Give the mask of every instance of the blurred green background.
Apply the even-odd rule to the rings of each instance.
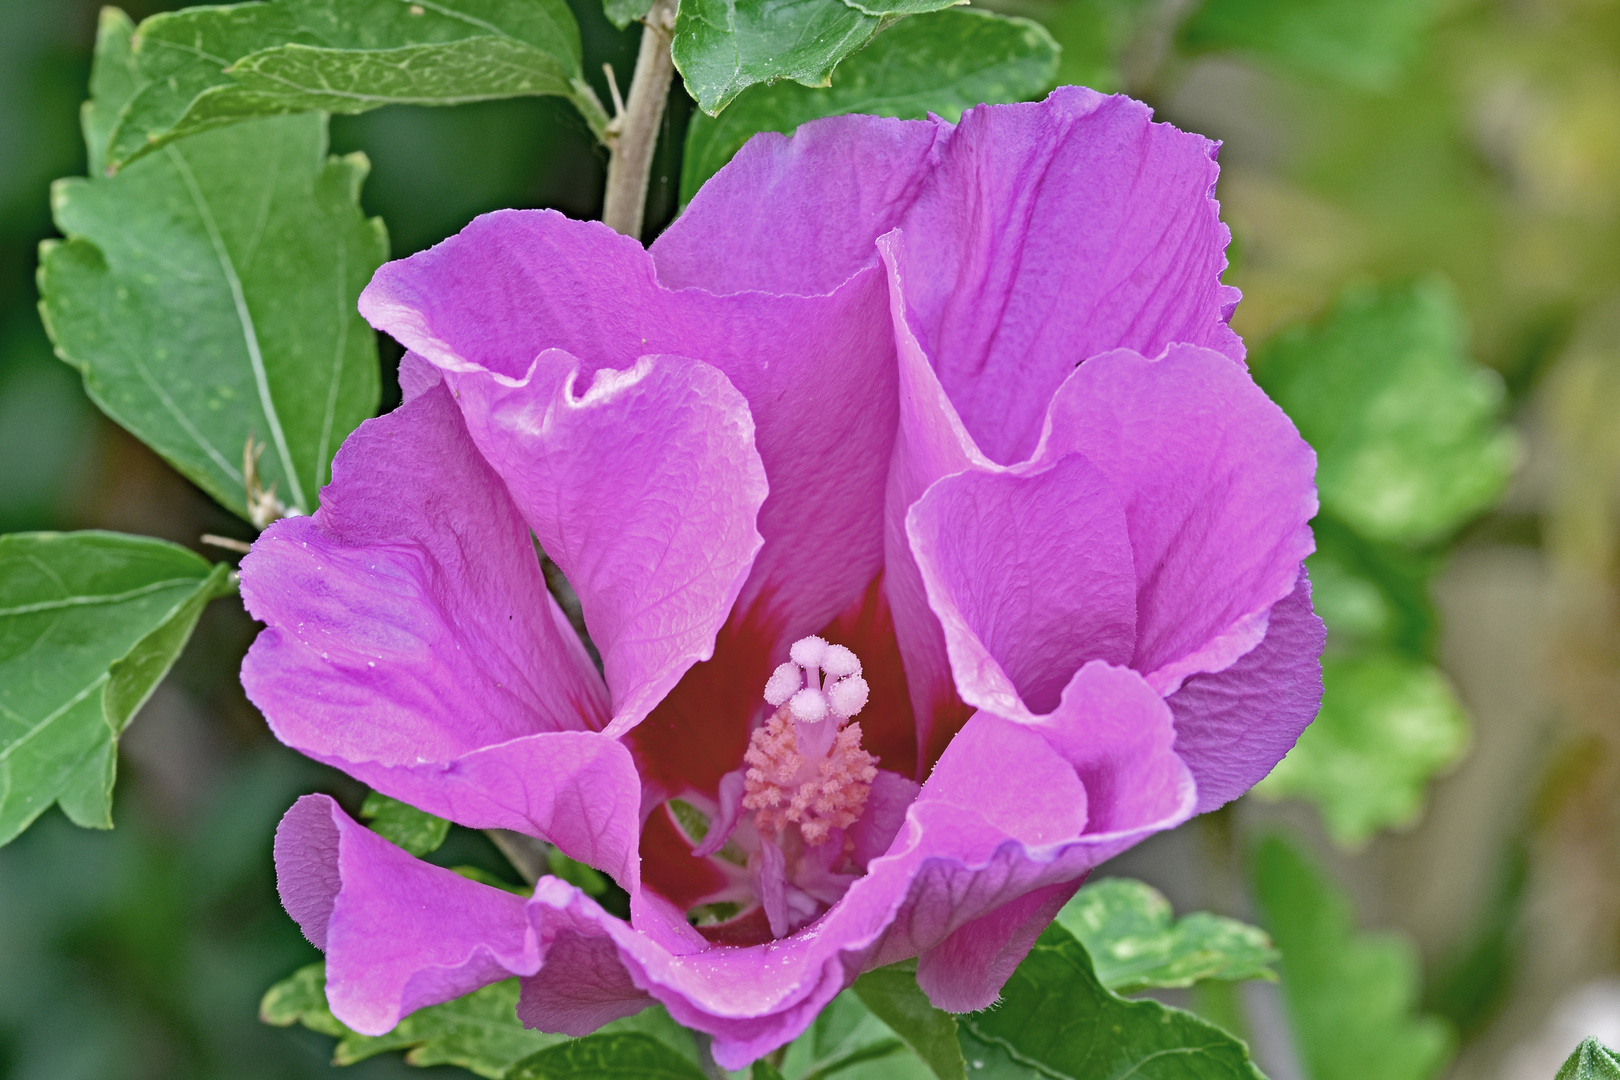
[[[1481,443],[1465,464],[1418,490],[1405,521],[1444,520],[1439,532],[1378,536],[1381,519],[1348,473],[1331,498],[1314,569],[1345,688],[1438,659],[1465,710],[1404,757],[1414,775],[1395,784],[1377,754],[1404,739],[1399,714],[1361,750],[1370,767],[1315,807],[1286,798],[1321,788],[1301,758],[1267,784],[1274,802],[1250,798],[1127,853],[1112,870],[1152,881],[1183,911],[1206,909],[1258,919],[1243,870],[1253,836],[1279,825],[1306,839],[1351,895],[1361,925],[1403,932],[1422,962],[1422,1008],[1455,1029],[1461,1046],[1448,1075],[1489,1080],[1548,1079],[1580,1034],[1620,1042],[1620,427],[1620,1],[1598,0],[996,0],[989,7],[1042,20],[1065,48],[1061,79],[1139,95],[1172,123],[1224,140],[1219,198],[1235,236],[1227,280],[1245,291],[1235,319],[1259,377],[1313,440],[1336,438],[1335,388],[1289,358],[1322,353],[1408,303],[1431,336],[1354,360],[1393,387],[1378,409],[1404,411],[1405,432],[1455,421],[1423,388],[1471,356],[1502,378],[1466,384],[1503,401],[1519,442]],[[276,904],[268,853],[274,821],[298,793],[325,789],[356,809],[363,790],[275,744],[234,680],[253,627],[233,600],[212,604],[181,662],[123,739],[114,832],[78,831],[54,810],[0,854],[0,1076],[24,1078],[296,1077],[331,1074],[329,1037],[257,1023],[256,1004],[266,986],[317,956]],[[107,528],[195,544],[203,531],[243,535],[240,525],[93,409],[72,370],[55,359],[35,312],[35,245],[50,236],[49,181],[85,170],[78,126],[98,5],[80,0],[0,0],[0,530]],[[394,108],[332,122],[333,151],[365,150],[374,165],[361,201],[387,222],[396,258],[434,243],[486,209],[548,205],[580,218],[597,214],[605,159],[560,99],[526,99],[444,110]],[[1274,987],[1249,983],[1223,1001],[1218,991],[1175,999],[1244,1028],[1272,1080],[1330,1078],[1288,1031]],[[589,73],[611,61],[627,86],[637,36],[612,29],[593,0],[576,0]],[[688,101],[677,88],[655,169],[650,226],[670,219]],[[483,838],[460,830],[438,859],[509,873]],[[353,1077],[456,1075],[381,1057],[343,1071]],[[1480,516],[1500,485],[1478,479],[1488,460],[1514,474],[1504,499]],[[130,3],[133,18],[175,5]]]

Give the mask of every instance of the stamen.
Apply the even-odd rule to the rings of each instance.
[[[766,701],[774,707],[779,707],[788,701],[803,685],[803,673],[799,667],[792,663],[784,663],[776,668],[766,685],[764,695]]]
[[[819,636],[808,636],[797,641],[790,647],[790,656],[794,664],[806,669],[819,667],[829,644]]]
[[[828,689],[827,694],[832,712],[839,717],[848,718],[858,714],[867,703],[870,691],[867,682],[858,674],[852,674],[841,679]]]
[[[806,844],[813,846],[828,841],[832,828],[845,829],[859,820],[876,774],[877,758],[861,749],[861,725],[846,722],[864,708],[870,693],[857,656],[844,646],[830,645],[818,636],[795,641],[789,652],[793,662],[779,666],[768,680],[764,696],[777,710],[753,735],[746,753],[744,808],[755,811],[756,825],[764,838],[773,839],[795,824]],[[825,672],[829,683],[823,691],[817,668]]]
[[[807,687],[795,693],[788,703],[788,708],[795,720],[813,723],[823,720],[829,712],[828,698],[819,690]]]

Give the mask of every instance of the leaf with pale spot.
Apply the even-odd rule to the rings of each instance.
[[[1349,288],[1319,324],[1283,331],[1258,350],[1252,361],[1257,381],[1286,412],[1318,454],[1317,482],[1323,509],[1371,540],[1415,544],[1438,540],[1498,500],[1517,460],[1518,441],[1500,420],[1504,391],[1499,377],[1467,356],[1465,316],[1452,290],[1441,279],[1429,278],[1405,286]]]
[[[424,812],[408,804],[373,791],[368,794],[361,808],[361,817],[368,822],[371,829],[411,854],[420,857],[431,853],[441,847],[448,835],[449,821]]]
[[[1161,893],[1140,881],[1124,878],[1105,878],[1084,886],[1059,914],[1057,921],[1080,940],[1092,958],[1097,978],[1111,991],[1124,994],[1153,987],[1187,987],[1205,979],[1236,981],[1257,978],[1276,979],[1270,967],[1279,957],[1266,934],[1257,928],[1206,912],[1195,912],[1175,921],[1170,903]]]

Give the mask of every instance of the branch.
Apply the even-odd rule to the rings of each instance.
[[[602,220],[617,232],[640,239],[653,157],[674,70],[671,48],[676,6],[674,0],[656,0],[645,18],[640,47],[626,107],[608,124],[606,141],[610,150]]]

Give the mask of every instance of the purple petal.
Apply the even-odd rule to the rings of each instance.
[[[927,356],[905,318],[905,279],[894,252],[895,237],[892,233],[877,241],[889,282],[890,307],[897,350],[899,381],[899,423],[885,495],[884,524],[885,564],[884,583],[915,718],[920,771],[925,770],[971,711],[962,705],[955,689],[944,632],[932,609],[923,577],[912,553],[905,522],[910,508],[936,480],[972,468],[991,470],[995,467],[979,450],[940,383]]]
[[[952,129],[940,120],[910,121],[855,115],[808,122],[791,137],[766,132],[754,137],[708,182],[650,249],[661,281],[669,288],[699,287],[718,294],[757,291],[800,296],[829,293],[875,260],[874,239],[892,228],[915,199],[933,165],[933,146]]]
[[[1053,400],[1042,452],[1048,456],[1071,450],[1085,454],[1111,481],[1125,509],[1138,582],[1136,652],[1131,664],[1167,695],[1193,672],[1221,670],[1259,642],[1267,609],[1292,591],[1302,561],[1315,547],[1307,521],[1316,514],[1315,456],[1283,412],[1263,394],[1240,363],[1210,349],[1176,344],[1155,361],[1125,350],[1090,358],[1075,371]]]
[[[268,624],[243,662],[243,685],[282,741],[323,760],[410,764],[448,761],[468,752],[540,732],[597,729],[607,722],[607,697],[590,660],[545,586],[527,529],[499,480],[478,454],[447,391],[436,388],[386,416],[365,422],[341,448],[317,514],[280,520],[263,533],[241,565],[243,599],[252,616]]]
[[[738,1068],[800,1034],[824,1004],[863,970],[922,953],[929,980],[949,1003],[989,1000],[1038,932],[1039,924],[1091,868],[1152,832],[1177,824],[1191,813],[1195,796],[1191,775],[1170,748],[1175,737],[1167,705],[1137,674],[1098,662],[1086,665],[1066,687],[1057,711],[1033,724],[1018,724],[981,712],[958,736],[909,810],[894,842],[824,917],[792,936],[760,946],[675,952],[634,927],[608,916],[589,899],[558,883],[538,888],[528,911],[544,952],[552,942],[569,941],[583,991],[572,991],[571,968],[548,952],[537,977],[544,992],[525,993],[525,1019],[545,1030],[581,1033],[603,1017],[640,1008],[647,995],[664,1004],[679,1022],[714,1035],[716,1061]],[[574,938],[607,938],[614,947],[583,949]]]
[[[418,396],[442,381],[441,373],[428,361],[416,353],[407,351],[402,358],[398,370],[398,379],[401,389],[403,402],[408,403],[412,401]]]
[[[351,819],[327,796],[309,795],[297,801],[276,830],[275,855],[278,883],[285,905],[304,928],[307,936],[326,952],[326,994],[335,1017],[367,1036],[386,1034],[409,1012],[458,997],[515,974],[532,974],[539,966],[539,949],[524,914],[525,899],[418,860]]]
[[[1229,235],[1211,195],[1217,174],[1216,143],[1151,121],[1151,110],[1137,101],[1064,86],[1040,103],[972,109],[944,144],[932,182],[905,217],[897,234],[894,257],[907,276],[907,316],[968,428],[991,459],[1007,465],[1029,456],[1037,443],[1047,403],[1076,364],[1097,353],[1124,346],[1154,356],[1173,341],[1207,345],[1241,359],[1242,345],[1226,324],[1236,293],[1220,285]]]
[[[665,354],[701,360],[722,372],[747,401],[770,490],[757,522],[765,541],[736,605],[739,614],[765,608],[755,625],[768,627],[773,639],[764,653],[821,627],[857,599],[882,566],[882,492],[894,430],[896,401],[892,338],[881,274],[875,266],[859,272],[828,295],[800,297],[749,293],[723,297],[698,289],[671,290],[656,281],[653,258],[635,242],[593,222],[574,222],[550,211],[505,211],[483,216],[451,239],[426,252],[383,266],[360,299],[366,317],[442,370],[523,378],[539,353],[557,348],[579,358],[582,381],[600,368],[631,369],[642,356]]]
[[[762,542],[754,522],[767,493],[764,469],[753,446],[754,428],[747,404],[720,372],[706,364],[671,356],[644,356],[629,370],[598,368],[588,384],[573,356],[552,349],[540,354],[520,382],[482,371],[446,373],[479,450],[503,479],[545,553],[557,563],[580,598],[588,630],[602,657],[615,714],[605,733],[618,736],[644,718],[694,663],[712,656],[716,631],[725,622]]]
[[[918,984],[937,1008],[963,1014],[992,1006],[1005,984],[1048,925],[1079,888],[1082,878],[1033,890],[956,929],[941,944],[920,956],[917,973]]]
[[[1071,763],[1052,747],[1036,725],[1027,725],[981,711],[956,735],[923,787],[920,799],[924,805],[943,804],[982,819],[994,835],[1014,838],[1027,846],[1040,847],[1082,835],[1087,828],[1087,790]],[[993,761],[1002,767],[985,767]]]
[[[1081,454],[1068,454],[1041,473],[1017,475],[972,470],[938,480],[909,510],[906,521],[912,552],[921,571],[932,609],[943,627],[958,692],[968,704],[1021,720],[1056,708],[1063,687],[1084,663],[1094,658],[1121,665],[1131,660],[1136,630],[1136,581],[1124,512],[1107,478]]]
[[[1220,673],[1192,675],[1168,700],[1177,727],[1176,752],[1188,765],[1198,783],[1198,814],[1236,799],[1273,769],[1316,715],[1322,696],[1320,655],[1325,642],[1325,627],[1311,609],[1309,580],[1302,569],[1293,592],[1270,609],[1268,626],[1262,643]]]

